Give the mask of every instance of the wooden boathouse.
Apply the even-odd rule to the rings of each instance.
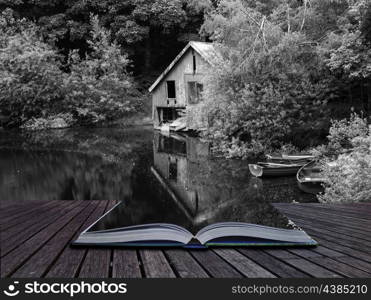
[[[204,84],[206,72],[215,62],[219,55],[215,47],[212,43],[190,41],[187,45],[171,63],[161,75],[157,79],[149,89],[152,94],[153,105],[152,114],[155,129],[165,124],[168,124],[180,118],[183,118],[184,124],[188,126],[187,116],[190,107],[200,103]]]

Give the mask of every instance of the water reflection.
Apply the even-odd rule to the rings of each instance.
[[[151,171],[163,189],[172,200],[172,204],[178,207],[172,211],[183,215],[183,221],[176,223],[194,231],[212,223],[227,221],[240,221],[279,227],[287,227],[287,220],[269,204],[272,202],[313,201],[313,197],[302,194],[297,188],[294,178],[284,178],[264,180],[255,178],[250,175],[247,162],[210,158],[210,144],[200,142],[199,139],[173,134],[167,136],[156,132],[154,136],[153,150],[154,164]],[[105,226],[107,228],[132,225],[121,220]],[[150,218],[151,222],[160,221],[156,215]],[[131,211],[131,208],[124,204],[120,209]],[[144,220],[136,220],[132,223],[137,224],[144,223]]]
[[[0,133],[0,194],[1,204],[7,202],[65,200],[117,200],[122,202],[116,213],[108,217],[105,227],[123,226],[142,223],[161,222],[175,223],[190,228],[199,228],[208,223],[223,220],[246,221],[274,226],[284,226],[288,221],[269,204],[273,202],[307,202],[316,200],[312,196],[304,194],[296,187],[295,178],[283,178],[260,180],[250,176],[247,161],[218,159],[210,157],[210,146],[194,138],[177,135],[165,136],[148,128],[133,128],[129,129],[93,129],[67,130],[37,133]]]

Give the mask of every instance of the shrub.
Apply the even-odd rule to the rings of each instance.
[[[355,138],[366,138],[369,132],[367,120],[362,118],[357,114],[353,113],[349,120],[345,119],[332,121],[332,125],[329,131],[328,140],[328,144],[321,150],[323,155],[328,155],[336,156],[340,154],[350,150],[354,145]]]
[[[102,28],[97,17],[92,17],[91,20],[92,27],[91,38],[88,42],[92,50],[83,61],[76,51],[72,52],[69,57],[69,64],[71,71],[65,82],[65,86],[66,100],[68,111],[72,112],[79,123],[87,124],[113,120],[122,117],[139,109],[140,103],[138,100],[140,96],[127,69],[130,62],[125,54],[122,54],[118,45],[109,41],[110,32]]]
[[[52,129],[58,129],[65,128],[69,127],[75,123],[74,119],[72,115],[68,113],[62,113],[60,114],[48,116],[47,118],[32,118],[24,123],[21,127],[23,129],[33,130]]]
[[[42,38],[36,25],[31,22],[15,19],[11,10],[5,10],[0,17],[0,107],[1,113],[9,118],[6,125],[33,129],[54,126],[52,121],[62,114],[68,117],[67,126],[78,123],[86,125],[118,119],[141,109],[140,94],[134,84],[131,76],[127,71],[130,62],[125,54],[121,53],[119,46],[114,42],[110,42],[110,32],[102,28],[97,17],[91,17],[91,23],[92,27],[91,38],[88,42],[91,49],[83,60],[75,50],[70,53],[68,66],[62,66],[60,59],[55,49],[43,42]],[[70,120],[71,114],[74,120]]]
[[[58,111],[62,106],[63,95],[60,88],[63,84],[63,73],[61,72],[57,54],[50,46],[42,42],[37,29],[33,24],[22,20],[15,20],[10,10],[5,10],[0,17],[0,110],[6,115],[10,117],[8,125],[18,126],[33,117],[37,118],[46,116],[52,111]]]
[[[240,71],[236,65],[229,59],[221,60],[212,71],[206,85],[204,96],[207,102],[205,106],[207,108],[208,124],[207,136],[223,151],[229,152],[227,144],[234,148],[236,142],[232,139],[237,131],[246,136],[249,140],[241,140],[240,143],[248,144],[238,148],[251,152],[256,147],[247,145],[263,145],[267,149],[278,149],[283,145],[289,143],[302,148],[310,146],[308,138],[298,139],[299,136],[312,136],[321,135],[327,124],[324,106],[326,102],[323,93],[324,89],[322,83],[311,70],[306,69],[300,61],[304,55],[308,61],[319,59],[310,50],[304,49],[299,46],[304,41],[302,36],[298,35],[286,36],[279,44],[273,46],[268,52],[264,52],[243,62],[246,71]],[[229,49],[228,54],[236,51]],[[277,65],[271,62],[275,58]],[[242,151],[240,155],[245,156]]]
[[[340,155],[335,161],[333,166],[324,166],[324,174],[327,180],[325,192],[324,194],[319,196],[319,201],[328,203],[337,202],[355,202],[370,201],[371,199],[371,127],[369,130],[368,136],[363,138],[359,137],[352,140],[355,148],[351,153]]]
[[[311,137],[323,136],[329,124],[326,118],[326,105],[329,92],[326,84],[327,76],[323,59],[319,54],[315,45],[302,30],[298,31],[285,30],[280,24],[240,0],[222,0],[208,13],[201,31],[210,36],[220,53],[209,72],[204,94],[208,117],[207,135],[221,151],[228,155],[234,153],[243,157],[252,154],[256,147],[270,151],[279,149],[284,145],[290,143],[299,148],[305,148],[319,141]]]
[[[334,122],[330,130],[329,143],[328,147],[323,147],[325,156],[331,154],[324,159],[323,162],[332,161],[331,165],[324,164],[324,175],[326,179],[326,184],[325,193],[319,196],[320,202],[358,202],[371,200],[371,126],[368,126],[366,120],[356,115],[352,115],[351,120],[343,120]],[[340,154],[334,159],[334,154]]]

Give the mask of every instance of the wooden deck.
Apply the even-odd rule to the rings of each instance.
[[[371,277],[371,204],[342,204],[335,205],[313,204],[275,204],[275,206],[320,243],[319,247],[306,249],[292,248],[269,249],[237,248],[223,248],[207,250],[161,249],[118,249],[70,248],[69,242],[90,224],[116,203],[108,201],[92,201],[88,202],[53,201],[46,203],[33,203],[3,207],[0,211],[1,252],[1,277],[34,278],[44,277],[63,278],[79,277],[84,278],[100,277],[131,278],[147,277],[151,278],[178,277],[187,278],[226,277],[230,278],[251,277]]]

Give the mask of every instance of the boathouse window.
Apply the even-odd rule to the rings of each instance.
[[[170,99],[175,99],[176,97],[176,92],[175,81],[167,81],[167,98]]]
[[[188,103],[191,104],[196,104],[201,100],[203,89],[203,85],[197,82],[188,82]]]
[[[176,181],[177,181],[178,169],[178,160],[169,156],[169,180]]]

